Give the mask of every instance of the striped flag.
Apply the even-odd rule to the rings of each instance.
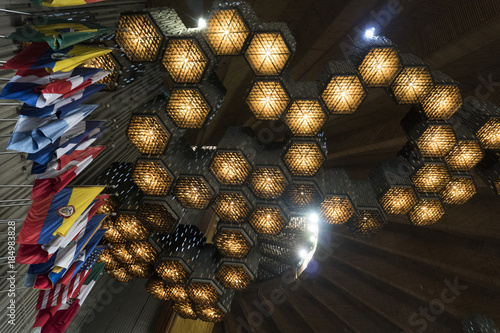
[[[7,146],[7,150],[15,150],[28,153],[35,153],[52,143],[53,143],[67,131],[87,116],[99,106],[97,105],[83,105],[73,111],[64,118],[58,120],[57,116],[52,116],[41,118],[36,118],[24,116],[20,116],[15,126],[13,133]]]
[[[53,105],[73,95],[110,74],[112,72],[99,69],[87,68],[76,68],[67,72],[63,72],[47,73],[44,69],[24,70],[18,70],[16,74],[5,86],[0,92],[0,99],[20,100],[30,106],[41,108]]]
[[[111,49],[100,48],[80,45],[75,45],[55,51],[51,49],[47,43],[37,43],[31,44],[5,63],[0,69],[30,69],[45,68],[48,72],[69,71],[87,61],[111,52]]]
[[[113,29],[110,28],[85,22],[77,22],[52,18],[53,17],[37,16],[31,20],[31,24],[26,25],[21,28],[17,28],[15,32],[8,36],[8,38],[22,42],[45,42],[54,50],[58,50],[73,45],[100,35]]]

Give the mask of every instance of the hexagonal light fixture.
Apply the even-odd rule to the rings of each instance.
[[[284,116],[284,120],[294,136],[315,136],[320,130],[328,118],[318,100],[312,99],[308,100],[294,100],[287,111]]]
[[[136,242],[131,242],[127,244],[127,248],[128,252],[132,254],[135,259],[137,263],[153,264],[156,260],[159,254],[156,248],[152,244],[147,241],[134,241]]]
[[[215,276],[218,281],[226,288],[240,291],[246,289],[249,285],[256,277],[258,269],[260,256],[259,253],[259,247],[255,246],[244,259],[240,259],[222,258]]]
[[[125,267],[120,267],[113,270],[107,272],[112,278],[120,282],[130,282],[132,279],[132,277],[128,271]]]
[[[209,205],[215,193],[211,187],[202,176],[183,176],[179,176],[173,188],[173,193],[175,197],[183,207],[202,210],[208,208]]]
[[[474,133],[484,149],[492,149],[496,150],[500,149],[500,107],[488,101],[477,101],[475,102],[465,104],[462,109],[459,110],[459,115],[463,124]]]
[[[149,278],[153,273],[153,268],[151,264],[145,263],[134,263],[136,264],[131,264],[126,267],[130,275],[137,278]]]
[[[172,196],[167,196],[166,200],[159,200],[145,199],[141,201],[141,204],[137,213],[137,217],[145,228],[150,231],[166,234],[171,232],[176,228],[179,217],[182,212],[178,204]]]
[[[245,57],[256,75],[280,75],[295,49],[295,42],[286,24],[282,23],[267,23],[261,25],[260,31],[255,31],[252,37],[249,45],[245,53]]]
[[[278,234],[286,225],[288,220],[284,212],[281,207],[277,205],[267,204],[257,204],[257,205],[252,212],[249,217],[249,222],[250,224],[258,234]]]
[[[433,224],[439,221],[445,212],[442,202],[440,198],[436,196],[423,196],[419,201],[408,214],[408,218],[412,224],[419,226],[424,226]]]
[[[321,167],[326,159],[325,156],[324,151],[316,140],[291,140],[291,143],[283,156],[283,160],[291,174],[295,176],[314,176]]]
[[[253,207],[255,201],[252,195],[246,187],[244,187],[240,190],[228,190],[224,189],[219,192],[212,204],[212,208],[222,222],[238,223],[243,222],[250,212]]]
[[[321,93],[321,98],[331,115],[332,114],[351,114],[355,112],[367,95],[367,89],[362,81],[359,73],[355,67],[348,61],[331,61],[328,62],[319,79],[324,88]]]
[[[485,151],[485,156],[481,162],[476,166],[475,170],[481,177],[485,183],[493,189],[496,193],[500,195],[500,156],[497,152],[490,150]]]
[[[219,182],[224,185],[242,185],[250,174],[251,166],[241,152],[236,151],[232,152],[228,151],[218,151],[210,165],[210,169]]]
[[[347,222],[355,212],[355,209],[349,195],[349,191],[351,190],[351,183],[344,169],[332,169],[322,169],[316,176],[317,181],[319,184],[321,189],[325,196],[325,199],[320,203],[319,212],[322,220],[329,224],[343,224]]]
[[[153,276],[147,281],[146,285],[146,289],[148,293],[152,295],[155,299],[160,300],[167,300],[166,296],[166,292],[165,281],[155,276]]]
[[[281,80],[277,79],[273,80],[265,79],[256,79],[252,84],[248,95],[246,98],[246,102],[255,117],[260,120],[279,120],[287,108],[290,102],[290,98]]]
[[[173,307],[174,311],[181,317],[187,319],[192,319],[194,320],[198,318],[195,312],[194,311],[192,304],[189,302],[182,303],[178,302],[176,302]]]
[[[397,104],[416,104],[422,102],[424,98],[432,88],[434,84],[428,65],[422,60],[411,54],[403,54],[401,57],[403,67],[400,73],[396,77],[389,89],[389,90]]]
[[[484,158],[484,153],[479,142],[475,136],[470,130],[470,129],[458,122],[453,126],[457,139],[457,143],[445,158],[445,160],[450,171],[464,172],[469,171],[479,163]]]
[[[174,179],[171,173],[164,164],[164,163],[159,160],[143,159],[139,159],[136,164],[133,174],[133,181],[147,196],[166,196],[170,189]]]
[[[123,264],[130,264],[134,263],[135,260],[130,252],[129,253],[126,247],[126,244],[113,244],[113,245],[110,251],[114,258],[119,262]]]
[[[249,186],[250,188],[257,198],[270,200],[279,198],[283,193],[288,185],[288,181],[279,167],[256,167],[252,172],[249,179]]]
[[[356,211],[348,222],[347,227],[353,234],[363,236],[371,236],[379,232],[387,223],[386,217],[378,202],[374,191],[371,185],[368,181],[358,181],[352,183],[353,190],[350,194],[354,204]]]
[[[322,201],[323,197],[318,187],[315,182],[311,180],[307,180],[293,179],[285,191],[283,195],[283,201],[290,211],[295,212],[302,212],[308,210],[315,209]]]
[[[225,257],[234,258],[245,258],[257,241],[257,236],[255,232],[248,223],[237,224],[219,223],[217,231],[214,240],[214,244],[219,252]]]
[[[439,71],[432,71],[433,81],[434,79],[434,85],[423,100],[422,105],[423,110],[430,120],[435,120],[448,119],[462,106],[463,102],[462,96],[457,82]]]
[[[120,213],[117,217],[114,223],[115,228],[126,240],[131,241],[140,241],[146,239],[148,234],[146,229],[135,215],[135,214]]]
[[[190,84],[197,83],[201,81],[206,71],[210,61],[206,51],[202,46],[199,39],[192,37],[176,37],[169,40],[163,56],[162,62],[165,68],[175,83],[182,84]]]
[[[470,175],[462,174],[457,175],[452,175],[451,180],[440,193],[441,198],[445,204],[454,205],[459,205],[463,204],[473,197],[477,192],[476,186],[473,179]]]

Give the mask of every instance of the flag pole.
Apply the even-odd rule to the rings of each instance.
[[[0,9],[0,11],[10,13],[25,15],[33,15],[33,14],[25,12],[16,11],[5,9]]]
[[[19,187],[20,188],[24,188],[33,187],[33,185],[10,185],[6,184],[4,185],[0,185],[0,188],[15,188]]]
[[[4,200],[0,200],[0,203],[15,202],[30,201],[32,200],[29,198],[25,199],[14,199]]]
[[[5,208],[17,206],[24,206],[31,205],[31,202],[27,203],[14,204],[6,205],[0,205],[0,208]]]

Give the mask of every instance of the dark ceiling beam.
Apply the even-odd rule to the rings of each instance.
[[[273,316],[266,312],[262,312],[260,307],[257,307],[256,304],[262,304],[262,300],[259,296],[259,292],[260,286],[255,285],[254,283],[253,288],[245,290],[238,299],[239,304],[245,315],[247,322],[252,330],[252,332],[259,333],[276,332],[280,332],[280,328],[279,324],[275,322]]]

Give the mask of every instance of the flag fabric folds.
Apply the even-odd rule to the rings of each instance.
[[[28,153],[35,153],[42,149],[48,145],[55,142],[64,132],[74,126],[82,120],[98,107],[98,105],[83,105],[72,111],[64,118],[58,119],[56,115],[42,118],[36,118],[24,116],[20,116],[15,126],[13,133],[7,146],[7,150],[15,150]]]
[[[75,45],[55,51],[51,49],[47,43],[38,43],[31,44],[5,63],[0,69],[30,69],[45,68],[48,72],[69,71],[87,61],[96,57],[112,52],[112,49],[108,49],[79,45]]]
[[[81,42],[98,36],[113,29],[111,28],[85,22],[77,22],[52,18],[44,16],[36,16],[30,24],[26,25],[21,28],[17,28],[15,32],[8,36],[8,38],[22,42],[46,42],[53,50],[57,50],[77,44]]]
[[[75,6],[84,5],[86,4],[100,2],[106,0],[30,0],[32,3],[45,6],[48,7],[56,7]]]
[[[105,77],[110,74],[110,71],[106,71],[99,69],[79,67],[67,72],[61,72],[49,73],[43,69],[23,70],[18,70],[16,74],[5,86],[0,92],[0,99],[7,99],[18,100],[23,102],[30,106],[41,108],[52,105],[65,99]]]
[[[93,84],[77,92],[69,97],[62,100],[52,105],[41,108],[34,107],[24,104],[19,112],[21,115],[40,118],[48,116],[53,115],[57,116],[57,118],[63,118],[73,110],[77,108],[82,103],[90,97],[95,93],[102,90],[106,88],[106,84]]]
[[[23,223],[17,241],[20,244],[46,244],[52,240],[56,234],[65,236],[70,227],[85,210],[93,200],[105,187],[100,186],[95,187],[81,187],[65,188],[55,194],[48,191],[44,191],[32,192],[32,198],[33,202]]]

